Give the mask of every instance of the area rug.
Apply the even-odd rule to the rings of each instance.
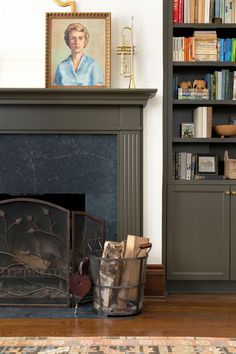
[[[0,353],[6,353],[11,354],[20,353],[24,354],[33,353],[64,354],[83,354],[87,353],[92,354],[113,354],[117,353],[130,354],[140,353],[147,354],[153,353],[160,354],[167,354],[171,353],[176,354],[229,354],[236,353],[236,338],[181,337],[33,337],[0,337]]]
[[[75,314],[75,308],[54,308],[50,307],[50,309],[41,307],[36,308],[24,307],[26,308],[18,307],[1,307],[0,312],[0,319],[27,318],[41,318],[46,319],[79,318],[97,318],[102,316],[97,315],[91,303],[79,305],[79,306]]]

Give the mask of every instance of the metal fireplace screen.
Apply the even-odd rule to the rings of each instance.
[[[70,212],[62,207],[40,200],[25,198],[19,198],[15,199],[11,199],[0,202],[0,305],[14,305],[69,306],[69,276],[70,266],[69,262],[70,240]]]
[[[104,221],[99,219],[84,212],[76,211],[72,211],[72,252],[73,250],[72,259],[72,268],[74,272],[79,271],[79,266],[81,262],[85,257],[89,257],[90,253],[96,254],[97,252],[101,253],[104,241]],[[80,235],[80,237],[77,236]]]

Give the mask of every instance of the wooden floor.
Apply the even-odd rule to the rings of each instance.
[[[145,300],[142,313],[132,317],[96,319],[63,319],[59,320],[27,319],[18,319],[0,320],[0,335],[5,336],[108,336],[198,336],[229,337],[236,337],[236,295],[228,294],[223,295],[191,294],[171,294],[164,300]]]

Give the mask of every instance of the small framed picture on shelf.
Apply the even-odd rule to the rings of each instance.
[[[194,138],[194,123],[181,123],[181,138]]]
[[[218,173],[218,159],[217,155],[213,154],[197,154],[197,162],[196,167],[197,171],[196,171],[198,175],[217,175]]]

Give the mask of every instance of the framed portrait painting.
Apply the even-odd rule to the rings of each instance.
[[[111,13],[46,13],[46,88],[66,87],[83,88],[96,88],[100,87],[105,88],[110,88],[110,63]]]

